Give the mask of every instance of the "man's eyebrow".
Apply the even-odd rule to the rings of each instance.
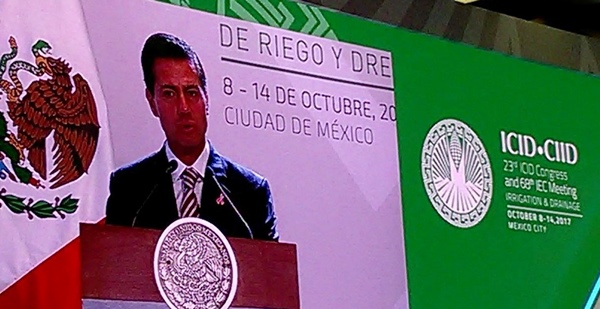
[[[168,84],[162,84],[157,88],[162,89],[175,89],[176,87],[174,85]]]

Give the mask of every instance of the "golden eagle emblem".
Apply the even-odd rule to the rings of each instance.
[[[40,178],[47,181],[50,188],[54,189],[75,181],[88,171],[96,152],[100,128],[94,97],[87,81],[78,73],[71,76],[72,68],[64,59],[52,57],[50,53],[51,47],[46,41],[38,40],[31,48],[35,62],[31,63],[21,60],[13,60],[20,51],[15,38],[9,37],[10,52],[0,56],[0,95],[4,97],[8,108],[7,114],[10,119],[6,119],[0,112],[0,137],[5,140],[0,142],[0,160],[4,155],[10,158],[14,173],[13,175],[4,163],[0,164],[0,178],[4,179],[7,175],[12,179],[38,187],[42,186],[40,181],[34,177],[25,164],[25,159]],[[52,149],[51,170],[48,174],[46,144],[49,137],[55,142]],[[35,79],[24,89],[20,76],[32,75]],[[6,122],[12,119],[12,127],[16,128],[16,136],[10,129]],[[17,156],[7,154],[16,149]]]

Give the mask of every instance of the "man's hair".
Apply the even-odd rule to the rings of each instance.
[[[153,94],[154,90],[155,77],[153,69],[155,60],[159,58],[176,59],[184,59],[191,62],[199,78],[201,88],[205,96],[207,96],[206,83],[206,76],[199,58],[190,45],[183,40],[173,35],[165,33],[155,33],[148,37],[143,47],[141,54],[141,59],[144,81],[147,89],[149,89]]]

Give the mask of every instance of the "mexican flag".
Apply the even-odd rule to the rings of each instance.
[[[80,268],[78,235],[80,222],[97,223],[104,217],[104,206],[108,191],[109,172],[114,169],[106,109],[80,3],[76,0],[9,0],[0,2],[0,240],[0,308],[81,308]]]

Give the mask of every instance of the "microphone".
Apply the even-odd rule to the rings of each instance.
[[[219,189],[229,204],[233,209],[239,218],[245,226],[251,239],[254,239],[252,231],[248,224],[241,214],[237,208],[226,193],[223,187],[217,179],[214,172],[210,166],[207,166],[207,169],[210,171],[212,178],[217,185]]]
[[[147,203],[154,192],[157,188],[159,184],[159,181],[157,181],[141,205],[138,209],[133,219],[131,227],[134,227],[139,214],[144,207]],[[159,175],[162,177],[162,176],[170,174],[176,170],[178,165],[177,161],[173,160],[171,160],[168,164],[167,168],[164,170],[163,174]]]

